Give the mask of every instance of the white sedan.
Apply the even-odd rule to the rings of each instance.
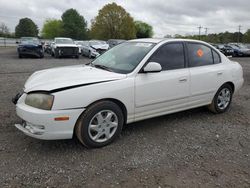
[[[31,137],[48,140],[61,139],[71,139],[75,134],[80,142],[88,147],[102,147],[112,142],[121,132],[124,124],[198,107],[207,106],[214,113],[223,113],[229,108],[233,95],[243,85],[243,74],[242,67],[236,62],[231,61],[211,45],[201,41],[176,39],[139,39],[126,42],[111,49],[87,65],[81,65],[49,69],[36,72],[25,83],[24,90],[13,98],[16,108],[17,115],[23,120],[21,124],[14,125],[20,130]]]

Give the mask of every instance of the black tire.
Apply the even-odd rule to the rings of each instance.
[[[88,148],[97,148],[105,146],[113,142],[120,134],[121,133],[124,122],[124,117],[123,113],[121,109],[118,105],[113,102],[109,101],[101,101],[96,103],[95,103],[87,108],[85,112],[80,116],[76,124],[75,130],[75,134],[80,142],[85,146]],[[106,111],[104,110],[113,112],[116,115],[118,124],[114,132],[114,133],[108,140],[101,142],[94,141],[91,137],[89,130],[90,123],[97,114]],[[106,136],[104,133],[100,133],[104,136]],[[99,129],[104,129],[102,128],[101,128]],[[110,130],[112,129],[111,127]]]
[[[90,58],[92,58],[91,53],[91,51],[89,51],[88,58],[92,59]]]
[[[55,56],[55,58],[59,58],[59,54],[58,50],[55,50],[54,58]]]
[[[78,59],[79,59],[79,55],[76,55],[75,58]]]
[[[226,112],[230,106],[232,99],[233,93],[233,89],[231,85],[229,84],[223,84],[225,85],[221,86],[215,95],[212,102],[208,107],[209,110],[214,113],[217,114]],[[230,96],[228,100],[229,100],[227,105],[224,108],[220,107],[219,102],[220,101],[219,97],[222,91],[226,91],[225,90],[230,92]]]
[[[18,57],[21,59],[23,56],[20,54],[18,54]]]

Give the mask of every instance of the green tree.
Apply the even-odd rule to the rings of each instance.
[[[21,19],[20,19],[18,24],[15,29],[15,33],[16,37],[26,37],[24,36],[33,37],[37,37],[38,35],[38,31],[39,33],[37,25],[29,18],[23,18]]]
[[[108,39],[131,39],[136,37],[136,33],[135,26],[133,19],[130,15],[124,8],[120,6],[115,3],[111,3],[113,4],[108,4],[103,7],[99,12],[97,16],[92,22],[91,30],[91,34],[92,38],[107,40]]]
[[[0,37],[7,37],[11,34],[10,33],[9,29],[6,24],[2,23],[0,25]]]
[[[250,30],[249,28],[246,32],[245,34],[244,32],[243,41],[246,43],[250,43]]]
[[[64,34],[65,37],[69,37],[75,39],[86,39],[87,37],[87,23],[84,18],[84,17],[79,14],[75,9],[67,9],[62,15],[62,26]]]
[[[136,35],[137,38],[151,38],[153,35],[153,27],[150,25],[144,22],[140,21],[135,21]]]
[[[43,26],[42,33],[42,37],[47,39],[51,39],[55,37],[58,37],[63,35],[63,31],[62,22],[61,20],[53,19],[47,19],[44,24]]]

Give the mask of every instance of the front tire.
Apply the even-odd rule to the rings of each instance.
[[[232,100],[233,92],[232,86],[228,84],[224,84],[224,85],[220,87],[220,88],[217,92],[212,102],[208,107],[210,111],[216,114],[221,113],[223,113],[227,111],[230,105]]]
[[[90,58],[92,58],[92,54],[90,50],[88,56],[88,58],[92,59]]]
[[[59,58],[60,56],[59,55],[59,51],[57,50],[55,50],[54,56],[55,58]]]
[[[124,122],[124,117],[123,113],[121,109],[118,105],[113,102],[109,101],[102,101],[95,103],[88,108],[80,117],[76,125],[75,129],[75,133],[79,141],[84,145],[89,148],[97,148],[105,146],[109,144],[115,140],[121,133]]]

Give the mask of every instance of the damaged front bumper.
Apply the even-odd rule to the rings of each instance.
[[[13,101],[16,105],[16,112],[18,116],[22,119],[22,123],[18,124],[15,124],[15,127],[27,135],[39,139],[46,140],[69,139],[73,137],[74,128],[77,121],[79,117],[85,109],[83,108],[76,109],[50,110],[44,110],[36,108],[30,106],[25,104],[25,99],[28,94],[24,93],[22,94],[17,94],[13,99]],[[56,121],[55,119],[59,117],[64,117],[66,116],[69,118],[65,121]]]

